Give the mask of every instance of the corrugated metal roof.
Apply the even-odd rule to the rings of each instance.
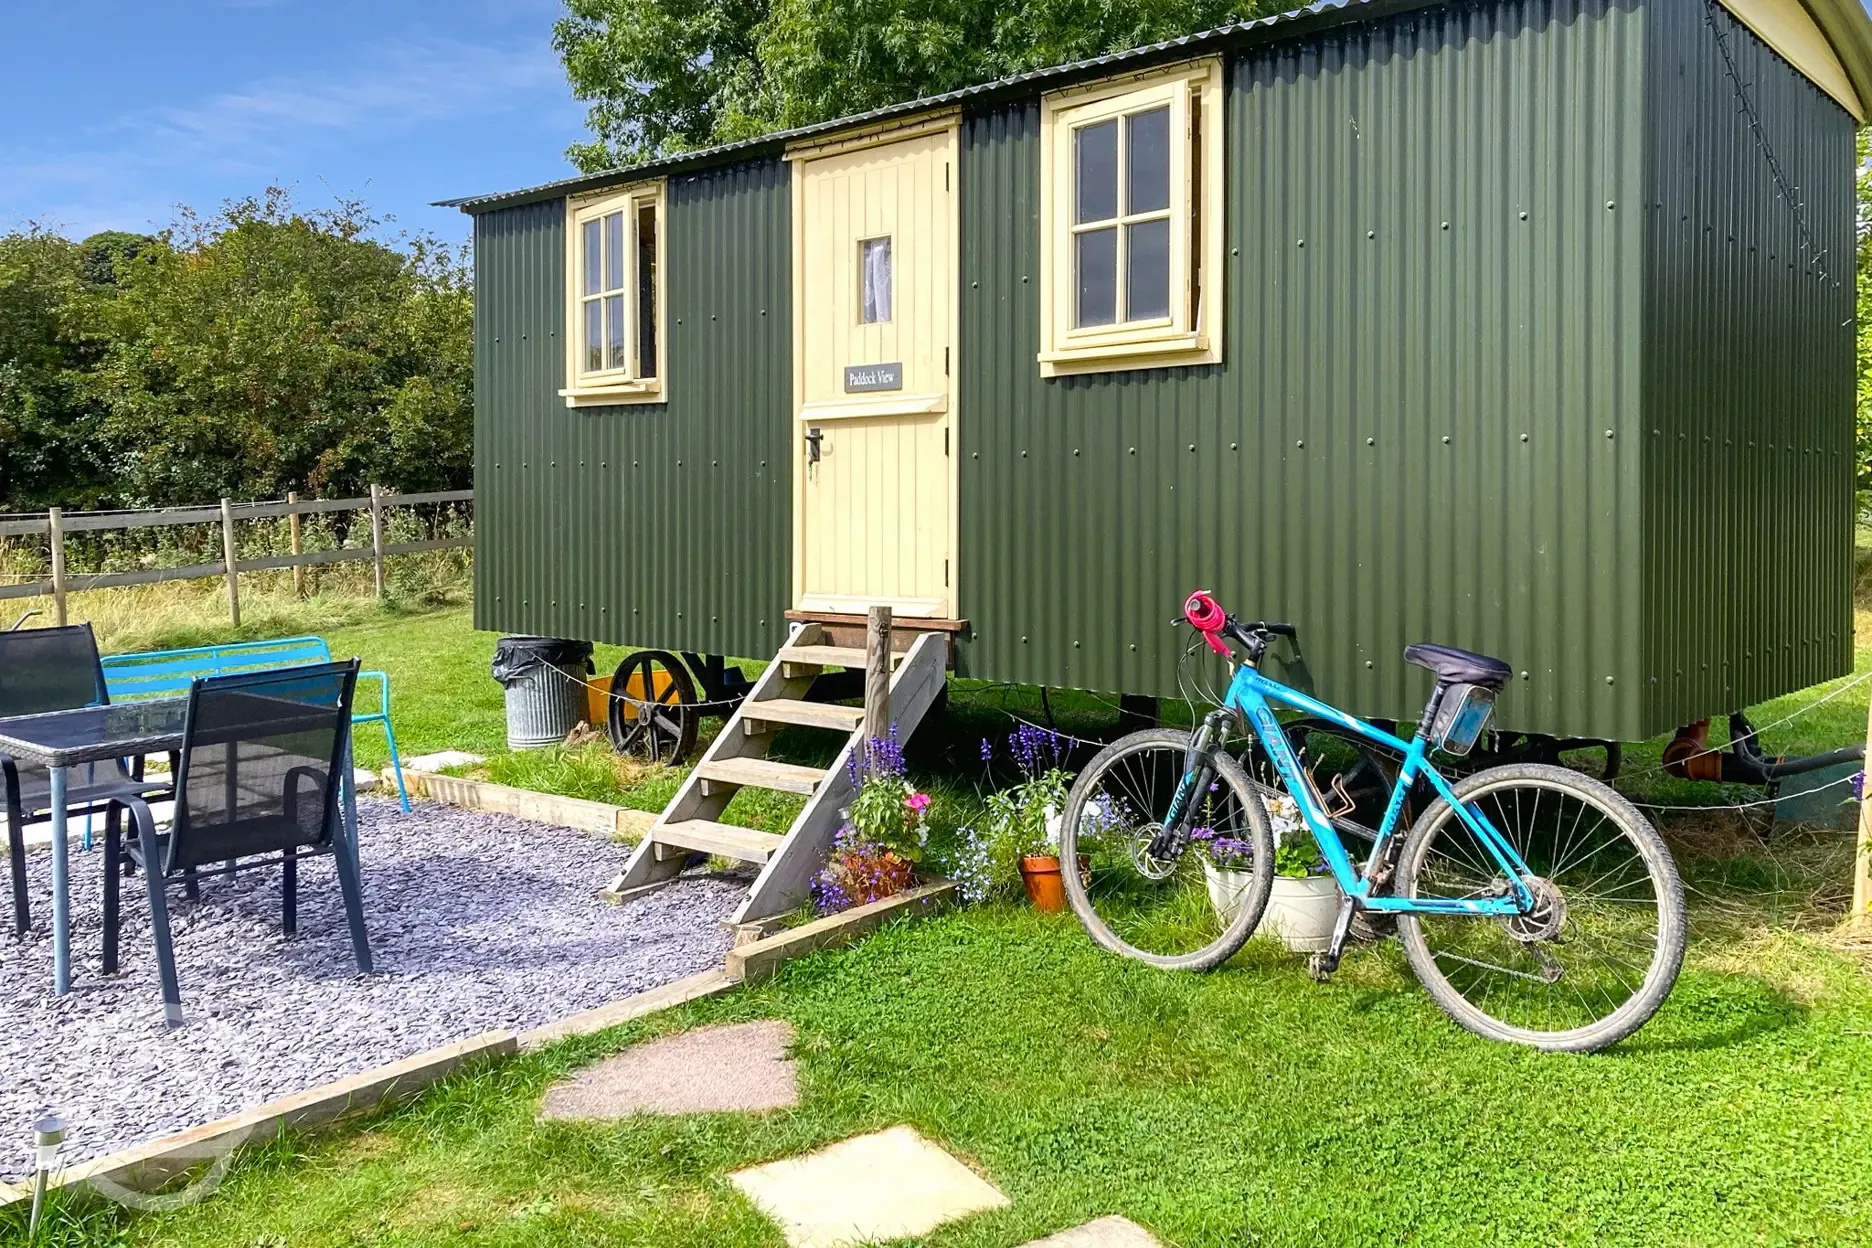
[[[575,194],[633,179],[680,172],[780,148],[799,139],[954,104],[966,100],[1017,91],[1035,83],[1096,77],[1113,67],[1172,59],[1229,45],[1301,37],[1318,30],[1444,4],[1449,0],[1320,0],[1315,4],[1269,17],[1253,19],[1076,62],[1047,67],[822,122],[597,173],[558,180],[533,187],[436,201],[435,207],[456,207],[471,213]]]

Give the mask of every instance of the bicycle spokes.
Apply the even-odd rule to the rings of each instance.
[[[1473,1009],[1509,1027],[1542,1034],[1578,1030],[1610,1017],[1640,992],[1662,946],[1663,903],[1660,881],[1646,855],[1646,845],[1620,813],[1567,782],[1540,783],[1521,778],[1469,794],[1469,807],[1500,833],[1527,869],[1520,881],[1533,902],[1524,913],[1483,918],[1425,914],[1415,920],[1437,975]],[[1461,820],[1450,816],[1431,829],[1412,855],[1416,897],[1502,898],[1514,895],[1506,870],[1477,834]]]

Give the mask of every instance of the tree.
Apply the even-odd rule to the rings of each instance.
[[[1280,10],[1284,5],[1261,0],[620,0],[568,0],[568,15],[556,23],[554,41],[577,97],[588,102],[589,142],[572,145],[567,154],[582,170],[595,171],[688,149],[829,119],[1048,65],[1089,57]]]
[[[232,202],[211,220],[188,213],[165,235],[135,248],[99,246],[114,285],[93,287],[70,303],[64,333],[103,344],[81,387],[103,412],[98,426],[122,501],[140,506],[191,503],[222,496],[267,498],[293,489],[330,495],[358,494],[372,480],[411,490],[466,485],[471,475],[471,297],[464,255],[420,237],[401,250],[369,237],[379,223],[354,202],[326,211],[301,211],[276,187],[260,198]]]
[[[110,494],[108,457],[98,438],[101,413],[74,380],[93,353],[62,331],[67,309],[86,289],[83,248],[48,231],[33,227],[0,238],[0,507],[24,509],[95,504]]]

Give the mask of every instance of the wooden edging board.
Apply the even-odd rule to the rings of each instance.
[[[113,1185],[139,1192],[150,1191],[248,1143],[263,1142],[289,1130],[309,1131],[407,1099],[472,1063],[500,1060],[574,1036],[586,1035],[770,976],[786,961],[823,949],[847,945],[889,920],[933,914],[954,904],[955,884],[938,881],[732,949],[724,969],[705,971],[523,1033],[493,1031],[374,1068],[313,1089],[283,1097],[238,1114],[61,1170],[53,1177],[53,1189],[103,1188]],[[0,1210],[31,1199],[29,1190],[0,1182]]]
[[[288,1130],[307,1131],[408,1099],[468,1065],[505,1058],[517,1051],[517,1038],[509,1031],[491,1031],[275,1100],[236,1115],[196,1127],[61,1170],[53,1176],[53,1189],[120,1187],[146,1193],[245,1144],[264,1142]],[[0,1191],[0,1207],[30,1199],[30,1191]]]
[[[940,911],[953,904],[956,885],[951,881],[939,881],[909,889],[892,897],[854,908],[739,946],[727,954],[726,977],[735,982],[754,982],[772,975],[784,962],[819,950],[848,944],[886,922],[901,917],[918,917]]]
[[[405,768],[404,779],[410,793],[469,810],[506,814],[542,823],[573,828],[632,843],[641,840],[655,819],[655,814],[595,801],[536,792],[488,782]]]

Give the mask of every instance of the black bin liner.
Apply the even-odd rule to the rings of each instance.
[[[595,670],[592,660],[593,644],[587,641],[528,635],[513,635],[500,638],[497,642],[491,666],[491,676],[504,687],[528,673],[549,666],[569,675],[590,674]]]

